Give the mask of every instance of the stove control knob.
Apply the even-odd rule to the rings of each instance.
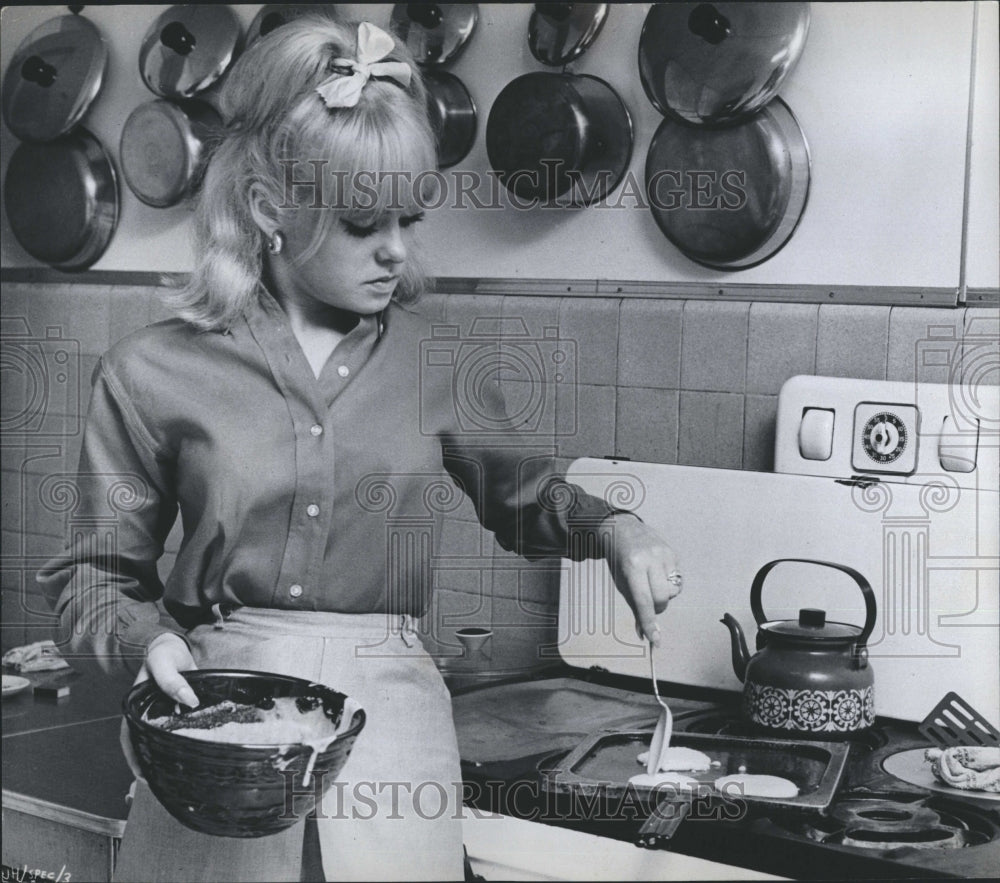
[[[835,414],[833,410],[814,408],[806,408],[799,429],[799,452],[804,459],[811,460],[825,461],[831,457],[833,445],[834,418]]]
[[[977,453],[979,429],[979,419],[975,419],[974,429],[963,431],[958,430],[953,420],[949,416],[945,416],[942,425],[938,448],[939,461],[942,469],[949,472],[968,473],[975,471],[977,461]]]

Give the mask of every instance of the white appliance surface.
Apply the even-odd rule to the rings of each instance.
[[[786,381],[779,396],[775,446],[775,472],[826,476],[841,478],[856,474],[887,482],[925,485],[936,482],[967,489],[997,490],[1000,479],[1000,386],[890,382],[799,375]]]
[[[471,814],[463,820],[463,836],[473,870],[488,880],[517,880],[536,881],[559,880],[740,880],[785,879],[729,865],[665,851],[639,849],[629,843],[595,835],[500,815],[475,816]]]
[[[965,469],[972,458],[976,468],[958,473],[943,468],[937,454],[946,404],[957,400],[947,390],[896,384],[814,377],[789,380],[779,405],[777,462],[788,465],[780,446],[792,444],[800,454],[799,425],[807,408],[832,409],[834,433],[829,461],[809,460],[804,469],[840,465],[828,474],[779,474],[594,459],[579,459],[569,469],[569,479],[622,508],[631,509],[675,546],[684,578],[684,591],[660,618],[662,642],[655,659],[659,679],[695,686],[739,690],[742,686],[733,671],[728,630],[718,621],[728,611],[741,622],[752,654],[756,629],[749,605],[750,585],[759,568],[778,558],[806,558],[846,565],[862,573],[874,591],[879,612],[869,644],[877,713],[918,722],[952,689],[994,722],[1000,721],[1000,500],[996,477],[999,398],[992,387],[977,391],[976,441],[951,437],[946,464]],[[633,614],[615,589],[604,562],[584,561],[564,570],[561,584],[558,652],[568,664],[585,668],[595,664],[626,675],[645,676],[650,672],[646,646],[636,637]],[[864,621],[863,593],[842,572],[810,564],[779,564],[765,580],[762,602],[768,619],[795,619],[801,607],[820,607],[828,620],[859,624]],[[912,473],[864,472],[851,467],[860,439],[854,432],[855,411],[862,405],[859,431],[881,413],[896,413],[916,450]],[[875,451],[899,440],[878,418],[868,427]],[[806,451],[824,453],[822,440],[807,438]],[[916,405],[909,411],[887,407],[895,404]],[[909,388],[910,399],[901,399],[902,387]]]

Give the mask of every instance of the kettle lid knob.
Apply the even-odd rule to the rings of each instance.
[[[814,608],[802,608],[799,612],[799,618],[798,622],[800,627],[823,628],[826,622],[826,611]]]

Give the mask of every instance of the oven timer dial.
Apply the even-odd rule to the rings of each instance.
[[[883,403],[863,403],[858,405],[855,414],[855,429],[853,467],[860,471],[911,474],[916,468],[916,445],[918,434],[918,413],[916,407],[909,405],[895,405]]]
[[[868,419],[862,431],[862,442],[865,453],[874,461],[880,463],[891,463],[898,459],[906,447],[908,435],[906,426],[898,416],[891,412],[881,412]]]

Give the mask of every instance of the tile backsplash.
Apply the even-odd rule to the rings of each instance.
[[[907,381],[946,382],[962,370],[982,370],[984,350],[996,381],[999,314],[994,308],[933,308],[600,297],[430,294],[420,307],[434,323],[455,327],[498,367],[489,382],[499,382],[512,411],[523,416],[526,441],[553,451],[565,464],[580,456],[613,456],[653,462],[766,471],[771,469],[777,392],[789,376],[811,373]],[[3,291],[2,482],[2,649],[46,637],[52,617],[34,585],[34,571],[63,541],[71,502],[65,492],[76,466],[91,377],[100,354],[127,332],[167,316],[154,286],[6,283]],[[502,550],[476,521],[472,506],[464,502],[441,531],[436,600],[424,620],[425,643],[458,680],[520,672],[553,662],[560,560],[529,563]],[[463,625],[492,626],[494,634],[485,659],[465,659],[453,633]],[[174,531],[161,567],[170,568],[181,537]]]

